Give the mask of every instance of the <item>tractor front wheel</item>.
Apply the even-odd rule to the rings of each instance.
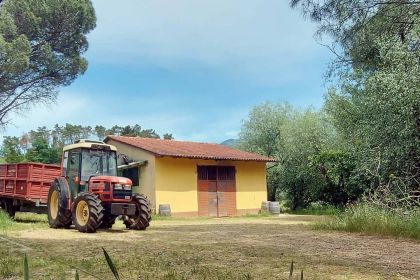
[[[136,207],[136,211],[135,215],[131,216],[123,216],[124,223],[126,227],[126,228],[130,229],[139,230],[145,230],[149,225],[151,218],[151,210],[148,202],[146,197],[142,195],[138,194],[134,194],[136,195],[133,195],[133,202],[135,203]]]
[[[90,193],[83,192],[78,195],[73,205],[72,217],[75,227],[81,232],[93,233],[100,227],[103,219],[104,213],[104,209],[98,196]]]

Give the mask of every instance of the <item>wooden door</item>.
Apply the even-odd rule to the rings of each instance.
[[[208,208],[208,216],[214,217],[218,217],[219,216],[218,211],[218,202],[219,204],[217,189],[217,181],[215,180],[213,181],[208,181],[208,190],[207,188],[208,194],[208,202],[207,200]]]
[[[217,168],[217,181],[218,203],[218,216],[231,216],[236,215],[236,191],[235,172],[235,168],[231,166],[222,166]]]
[[[198,210],[200,216],[215,216],[213,217],[231,216],[236,214],[236,193],[235,172],[235,168],[231,166],[198,166],[197,170],[198,178]]]

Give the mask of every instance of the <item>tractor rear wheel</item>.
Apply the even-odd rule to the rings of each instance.
[[[49,190],[48,197],[47,209],[48,215],[48,221],[51,228],[68,228],[72,225],[71,212],[67,208],[62,205],[63,203],[62,193],[60,190],[59,182],[55,181],[52,185]]]
[[[73,222],[77,229],[81,232],[93,233],[100,227],[103,219],[104,213],[104,209],[98,196],[90,193],[84,192],[80,192],[73,205],[72,216]]]
[[[112,228],[112,227],[115,223],[115,221],[118,216],[112,215],[109,213],[105,212],[105,214],[102,220],[102,224],[100,226],[101,229],[108,229]]]
[[[148,227],[151,220],[151,210],[148,202],[146,197],[142,195],[138,194],[134,194],[132,199],[133,201],[136,205],[136,211],[135,215],[131,216],[124,216],[123,218],[125,226],[129,229],[140,230],[144,230]]]

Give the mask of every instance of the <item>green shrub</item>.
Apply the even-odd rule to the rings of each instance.
[[[0,231],[3,231],[11,227],[14,223],[14,221],[9,217],[7,213],[2,210],[0,210]]]
[[[305,215],[336,215],[343,211],[341,209],[331,205],[318,202],[315,203],[311,203],[308,207],[300,209],[285,211],[292,214]]]
[[[403,213],[384,209],[364,203],[348,207],[345,211],[335,216],[333,220],[321,222],[314,225],[316,229],[338,230],[352,232],[360,232],[370,234],[387,235],[392,236],[413,238],[414,239],[420,240],[420,209],[414,211]]]

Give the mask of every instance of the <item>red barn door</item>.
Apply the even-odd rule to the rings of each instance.
[[[215,217],[232,216],[236,214],[236,192],[235,169],[233,166],[197,166],[198,182],[198,210],[200,216],[211,216]]]

